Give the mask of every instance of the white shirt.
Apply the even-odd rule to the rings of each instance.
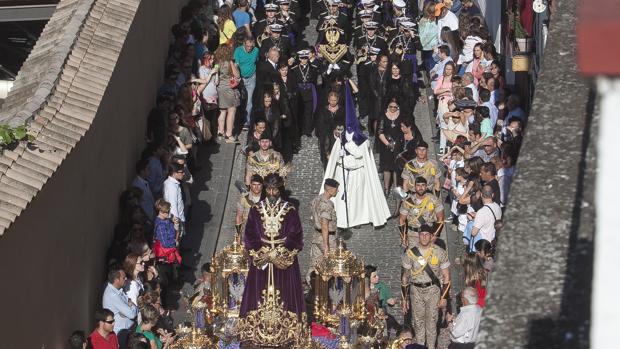
[[[143,283],[137,278],[133,280],[131,280],[127,279],[123,289],[128,298],[134,303],[132,304],[138,304],[137,301],[138,297],[144,288]]]
[[[476,341],[480,323],[482,311],[482,308],[476,304],[461,307],[461,311],[454,320],[453,328],[450,332],[451,341],[457,343],[473,343]]]
[[[179,181],[174,178],[169,176],[164,182],[163,198],[171,204],[171,208],[170,212],[173,216],[178,218],[181,222],[185,222],[184,209],[184,203],[182,197],[182,190]]]
[[[458,197],[459,196],[463,194],[465,190],[465,186],[464,183],[455,183],[457,184],[453,185],[456,189],[456,193]],[[452,200],[451,207],[451,211],[454,215],[458,215],[457,205],[458,203],[458,199],[454,199],[456,200]],[[455,173],[453,171],[453,177],[456,177]]]
[[[203,98],[209,103],[217,98],[217,89],[216,85],[218,84],[218,74],[213,74],[210,79],[202,93]],[[206,79],[211,71],[212,69],[208,68],[205,66],[200,66],[199,71],[199,77],[202,79]]]
[[[480,37],[476,36],[470,36],[465,39],[463,48],[461,53],[458,59],[458,64],[464,64],[473,61],[473,53],[474,47],[477,43],[484,42]]]
[[[438,61],[432,69],[431,72],[431,77],[434,76],[434,77],[431,82],[431,88],[434,88],[439,78],[439,77],[443,76],[444,72],[445,65],[449,62],[453,62],[452,58],[449,55],[447,58],[442,61]]]
[[[440,40],[441,36],[441,29],[444,27],[449,27],[451,31],[455,31],[458,30],[459,25],[459,21],[457,16],[452,12],[448,11],[446,15],[442,18],[437,21],[438,29],[438,37]]]
[[[458,168],[464,167],[465,161],[464,163],[464,159],[460,159],[462,160],[450,160],[449,167],[451,175],[451,180],[450,182],[452,187],[457,187],[456,175],[455,170]]]
[[[486,204],[476,212],[476,215],[474,221],[474,227],[479,228],[478,233],[482,239],[484,239],[490,242],[495,238],[495,224],[496,219],[501,219],[502,213],[500,206],[497,203],[493,202],[489,204]]]

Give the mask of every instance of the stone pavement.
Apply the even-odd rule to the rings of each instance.
[[[228,188],[230,180],[236,145],[223,143],[214,145],[200,145],[198,152],[199,156],[197,162],[202,169],[193,173],[194,182],[191,188],[192,205],[191,210],[191,218],[187,226],[187,235],[182,239],[181,246],[184,267],[182,274],[184,283],[180,291],[184,295],[193,295],[193,286],[200,274],[200,268],[203,263],[210,261],[215,251],[222,223],[222,219],[225,215],[225,206],[228,201]],[[171,300],[173,308],[177,308],[174,317],[175,323],[180,323],[187,320],[186,315],[187,305],[175,291]]]

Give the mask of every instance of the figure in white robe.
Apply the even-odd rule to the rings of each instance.
[[[375,227],[385,225],[391,214],[384,195],[372,151],[368,140],[366,139],[358,145],[352,139],[353,135],[347,132],[344,148],[340,137],[336,141],[331,152],[322,184],[328,178],[333,178],[341,184],[338,189],[338,194],[331,200],[334,202],[337,215],[337,227],[344,229],[370,223]],[[346,201],[345,198],[345,186],[346,188]],[[321,185],[321,194],[323,189]]]

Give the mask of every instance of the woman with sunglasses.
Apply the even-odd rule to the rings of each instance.
[[[144,262],[141,255],[137,253],[129,253],[125,258],[123,265],[123,269],[125,272],[127,279],[123,288],[127,296],[134,304],[138,304],[138,297],[142,293],[144,288],[142,279],[140,274],[145,271],[145,267]]]

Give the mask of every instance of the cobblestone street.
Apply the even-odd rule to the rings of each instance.
[[[352,235],[346,241],[347,247],[367,264],[371,264],[377,266],[381,281],[386,282],[398,304],[389,310],[401,324],[403,320],[400,296],[400,288],[401,256],[403,251],[400,246],[397,225],[397,218],[389,220],[385,226],[375,229],[370,225],[365,225],[358,229],[352,229]],[[291,197],[300,201],[300,215],[303,224],[305,248],[300,254],[300,264],[303,276],[309,268],[310,241],[313,230],[310,207],[311,201],[319,192],[323,175],[323,170],[320,161],[317,138],[302,137],[302,148],[293,160],[293,171],[288,175],[287,189],[291,191]],[[245,161],[243,156],[238,153],[241,147],[237,146],[235,152],[235,158],[226,206],[217,243],[216,252],[232,242],[235,230],[234,226],[235,208],[239,195],[239,191],[235,185],[235,181],[243,181],[245,170]],[[428,104],[419,102],[416,106],[414,114],[416,124],[425,139],[429,144],[429,158],[436,158],[436,148],[434,143],[430,142],[434,127],[431,121]],[[449,337],[446,331],[440,331],[438,348],[446,348],[449,342]],[[315,31],[307,28],[306,33],[309,42],[314,42]],[[388,203],[391,211],[394,212],[396,201],[391,194]],[[246,139],[245,132],[238,137],[242,140]],[[308,28],[313,28],[316,23],[312,20]],[[441,238],[446,240],[445,229]],[[378,163],[378,154],[375,153],[375,159]],[[357,76],[354,69],[353,77]],[[450,253],[451,262],[454,258]]]

